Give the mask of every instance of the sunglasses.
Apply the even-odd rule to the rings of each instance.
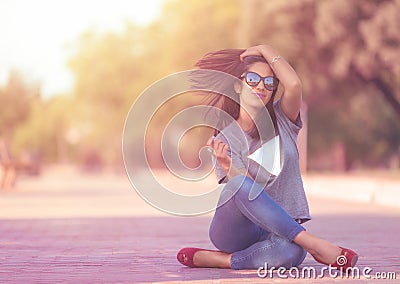
[[[276,89],[278,87],[279,81],[276,77],[272,76],[262,77],[258,74],[254,72],[245,72],[241,77],[241,78],[245,78],[246,83],[251,87],[255,87],[259,84],[262,79],[264,84],[264,85],[267,90],[272,91]]]

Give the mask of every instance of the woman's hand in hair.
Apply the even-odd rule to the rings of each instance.
[[[246,49],[240,56],[240,60],[243,61],[245,57],[252,56],[259,56],[266,57],[264,56],[266,53],[270,54],[274,54],[278,55],[278,54],[271,46],[267,45],[256,45],[258,46],[253,46]]]

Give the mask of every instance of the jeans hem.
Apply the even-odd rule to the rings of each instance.
[[[291,241],[292,243],[294,239],[300,232],[305,231],[305,227],[304,229],[301,225],[297,225],[299,226],[295,228],[287,235],[287,239]]]

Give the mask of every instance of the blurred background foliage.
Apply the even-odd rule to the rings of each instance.
[[[195,0],[189,1],[167,0],[158,19],[146,27],[140,27],[128,22],[123,33],[100,33],[88,30],[75,43],[76,51],[68,63],[75,79],[75,86],[72,93],[55,95],[48,99],[40,97],[40,86],[27,81],[14,70],[9,77],[8,83],[0,87],[0,135],[7,138],[16,156],[28,150],[39,153],[45,162],[77,162],[83,166],[109,166],[121,169],[121,139],[125,118],[133,102],[148,85],[174,72],[191,69],[197,60],[210,51],[226,48],[244,48],[258,44],[269,44],[276,48],[295,68],[302,80],[304,100],[308,106],[308,167],[312,170],[346,170],[372,168],[399,168],[400,144],[400,37],[400,0],[334,0],[269,1],[255,0]],[[340,168],[329,162],[337,152],[344,156],[344,163]],[[194,102],[178,100],[177,110]],[[154,160],[162,159],[155,144]]]

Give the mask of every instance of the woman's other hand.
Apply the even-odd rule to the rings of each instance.
[[[213,149],[214,150],[214,154],[216,158],[223,168],[224,170],[228,170],[230,167],[231,162],[231,158],[229,157],[228,152],[229,146],[220,139],[214,141],[215,137],[211,136],[207,142],[207,146]]]

